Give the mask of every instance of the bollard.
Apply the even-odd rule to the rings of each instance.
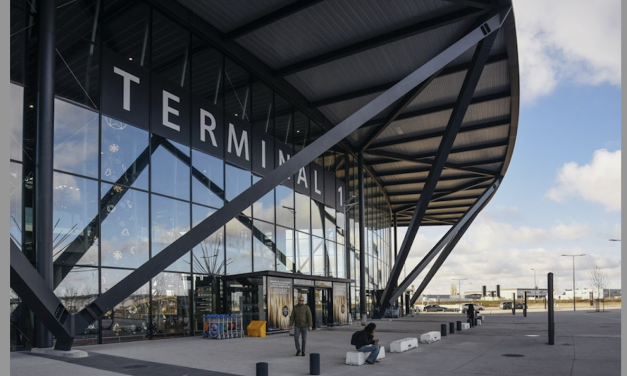
[[[461,331],[462,329],[461,324],[463,323],[460,321],[455,322],[457,323],[457,331]]]
[[[456,325],[452,322],[450,322],[449,325],[449,333],[454,335],[455,331],[454,325]],[[461,326],[461,321],[460,324]]]
[[[446,324],[441,324],[441,337],[445,337],[447,334]]]
[[[310,374],[313,375],[320,375],[320,354],[318,353],[311,353],[310,356]]]
[[[268,376],[268,363],[266,362],[260,362],[256,363],[256,376]]]

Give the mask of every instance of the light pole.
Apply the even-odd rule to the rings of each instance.
[[[581,256],[585,256],[585,254],[571,255],[567,255],[563,254],[560,256],[565,256],[572,257],[573,259],[573,308],[574,312],[576,310],[576,306],[575,285],[575,257]]]
[[[453,280],[457,280],[458,282],[458,289],[459,305],[460,313],[461,311],[461,280],[467,280],[467,278],[462,278],[464,279],[451,279]]]
[[[537,291],[536,276],[536,272],[534,268],[532,268],[530,269],[534,271],[534,302],[537,298]]]

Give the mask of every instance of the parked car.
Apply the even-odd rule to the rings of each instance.
[[[455,308],[449,308],[438,305],[428,305],[424,307],[423,311],[428,312],[458,312],[459,310]]]
[[[485,310],[485,306],[475,303],[464,303],[462,306],[462,313],[466,313],[470,304],[473,304],[474,306],[474,310],[477,311]]]
[[[504,310],[511,309],[512,309],[512,302],[510,301],[504,301],[500,303],[500,308]],[[516,301],[515,308],[518,309],[523,309],[523,304],[520,302]]]

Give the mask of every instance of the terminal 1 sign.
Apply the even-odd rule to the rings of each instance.
[[[158,76],[137,65],[106,52],[103,59],[102,97],[102,112],[109,116],[144,129],[184,145],[190,146],[257,174],[263,176],[284,163],[295,153],[291,147],[276,140],[272,137],[251,127],[249,123],[237,117],[224,113],[223,109]],[[282,184],[293,188],[297,191],[338,210],[344,211],[346,189],[344,182],[314,162],[300,169],[298,173]]]

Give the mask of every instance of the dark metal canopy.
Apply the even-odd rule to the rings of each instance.
[[[297,1],[290,0],[262,1],[177,0],[179,4],[193,12],[190,25],[208,24],[215,43],[238,58],[263,80],[279,90],[290,92],[308,114],[326,128],[338,124],[421,65],[430,60],[495,10],[511,7],[511,1],[465,0],[384,1],[377,0]],[[484,192],[507,170],[516,138],[519,106],[519,74],[514,18],[510,15],[498,32],[454,143],[420,225],[453,225],[464,215]],[[375,178],[370,182],[381,187],[400,226],[408,225],[422,192],[451,114],[459,104],[457,100],[473,56],[474,48],[455,59],[431,79],[409,93],[343,140],[342,144],[356,153],[363,152],[365,167]],[[171,8],[171,2],[165,2],[164,8]]]

